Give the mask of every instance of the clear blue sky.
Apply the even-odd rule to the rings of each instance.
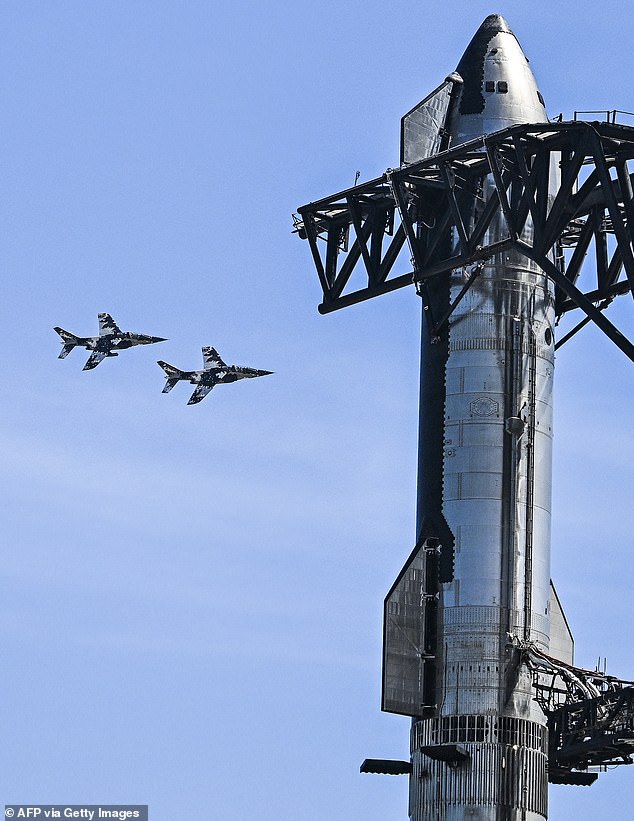
[[[294,208],[398,163],[399,118],[454,69],[469,39],[488,13],[503,12],[525,48],[551,115],[601,107],[634,110],[634,19],[621,2],[507,2],[495,8],[487,3],[272,2],[7,0],[2,5],[2,339],[2,665],[0,802],[149,803],[151,821],[190,819],[234,821],[383,821],[406,818],[406,779],[358,775],[363,758],[408,756],[408,721],[379,711],[382,599],[413,545],[414,527],[419,299],[408,289],[327,317],[318,316],[319,289],[307,246],[289,232]],[[590,667],[607,655],[610,672],[634,679],[631,646],[632,395],[634,366],[598,333],[589,329],[561,350],[557,363],[553,575],[576,637],[578,663]],[[201,345],[215,345],[227,361],[276,371],[271,377],[216,389],[201,405],[187,408],[184,385],[163,397],[159,357],[186,369],[199,367]],[[591,787],[551,789],[552,821],[613,821],[630,817],[633,774],[623,767]],[[54,324],[86,336],[96,331],[98,311],[109,311],[123,328],[169,337],[169,343],[127,351],[84,374],[82,351],[59,362]],[[612,314],[634,336],[633,305],[626,299]]]

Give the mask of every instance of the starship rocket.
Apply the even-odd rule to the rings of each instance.
[[[518,646],[526,641],[551,654],[551,615],[555,648],[561,658],[571,660],[572,641],[550,582],[550,531],[553,373],[554,369],[554,287],[541,269],[516,250],[503,251],[478,264],[478,270],[460,269],[429,281],[422,294],[424,303],[421,363],[417,544],[384,602],[383,710],[412,716],[409,815],[415,821],[537,821],[547,816],[547,721],[533,698],[531,674],[520,662]],[[406,163],[516,124],[546,122],[545,105],[524,52],[503,16],[490,15],[478,29],[454,72],[440,88],[402,119],[402,160]],[[462,203],[462,219],[473,223],[493,190],[486,185]],[[478,275],[442,330],[433,332],[433,319],[445,314],[472,273]],[[508,234],[501,217],[485,237],[488,246]],[[459,239],[447,234],[449,250]],[[550,169],[555,184],[559,169]]]

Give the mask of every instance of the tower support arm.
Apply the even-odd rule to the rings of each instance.
[[[517,246],[526,256],[540,266],[555,283],[608,337],[617,345],[630,360],[634,361],[634,346],[607,318],[557,267],[554,263],[546,257],[541,256],[529,245],[522,241],[518,241]]]

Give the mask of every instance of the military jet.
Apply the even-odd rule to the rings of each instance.
[[[158,365],[162,368],[166,375],[166,382],[162,392],[167,394],[180,380],[187,380],[196,387],[187,404],[191,405],[200,402],[212,389],[218,383],[224,384],[247,378],[258,377],[271,374],[272,372],[233,365],[227,366],[213,347],[203,347],[202,350],[204,366],[202,370],[192,371],[183,371],[163,361],[158,361]]]
[[[83,347],[92,352],[82,370],[89,370],[95,368],[104,358],[117,356],[119,351],[133,346],[150,344],[167,340],[163,338],[130,332],[121,331],[110,315],[106,313],[98,313],[99,335],[94,337],[79,337],[59,327],[54,328],[63,341],[63,346],[58,358],[63,359],[77,346]]]

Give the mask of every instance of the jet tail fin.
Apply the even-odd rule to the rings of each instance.
[[[166,382],[162,391],[162,393],[167,393],[181,380],[188,379],[188,373],[184,372],[177,368],[163,361],[158,361],[157,363],[164,371],[166,378]]]
[[[76,344],[80,339],[75,335],[58,326],[55,326],[54,329],[58,334],[66,345],[71,343]]]
[[[64,344],[58,358],[62,359],[65,358],[80,341],[78,337],[60,327],[55,326],[54,329],[61,338]]]
[[[173,379],[177,381],[180,379],[185,378],[186,374],[182,371],[166,362],[162,361],[158,361],[157,363],[163,370],[168,379],[172,380]]]

